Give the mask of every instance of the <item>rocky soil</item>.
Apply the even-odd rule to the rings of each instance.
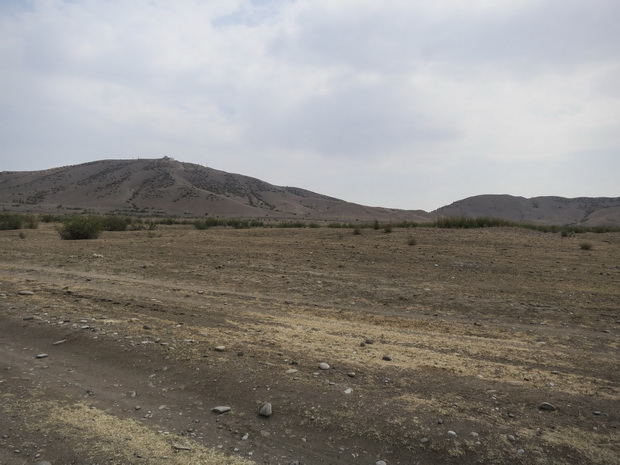
[[[28,232],[0,231],[0,464],[242,464],[620,464],[620,234],[591,234],[568,237],[518,229],[442,230],[429,228],[382,230],[296,229],[194,230],[189,227],[162,227],[158,230],[106,233],[98,240],[63,241],[49,224]]]

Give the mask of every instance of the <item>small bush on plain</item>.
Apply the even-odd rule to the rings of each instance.
[[[99,237],[104,228],[104,224],[100,217],[91,215],[87,216],[75,216],[65,221],[60,229],[58,230],[61,238],[65,240],[76,240],[95,239]]]

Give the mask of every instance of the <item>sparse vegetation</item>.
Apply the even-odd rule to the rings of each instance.
[[[587,242],[584,242],[580,244],[580,248],[581,250],[585,250],[587,251],[592,249],[593,247],[591,243]]]
[[[408,237],[407,244],[410,246],[416,245],[417,243],[417,241],[415,237],[411,235]]]

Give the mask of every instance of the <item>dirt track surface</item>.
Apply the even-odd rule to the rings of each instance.
[[[52,227],[44,225],[21,238],[16,231],[0,231],[0,464],[25,464],[45,460],[54,464],[234,464],[248,462],[271,464],[374,464],[379,460],[393,464],[620,464],[620,234],[567,236],[515,229],[449,230],[419,228],[392,232],[308,229],[195,230],[183,227],[104,234],[99,240],[62,242]],[[273,403],[273,415],[267,418],[257,414],[264,401]],[[538,409],[544,401],[555,405],[555,412]],[[230,405],[231,411],[218,415],[211,409]],[[580,250],[583,241],[592,244],[592,250]],[[318,369],[321,362],[330,364],[330,370]]]

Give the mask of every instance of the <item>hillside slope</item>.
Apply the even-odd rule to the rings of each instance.
[[[530,198],[518,197],[507,195],[480,195],[461,200],[440,208],[431,213],[436,216],[466,216],[470,217],[485,216],[501,218],[513,221],[540,224],[562,225],[567,224],[579,224],[588,226],[607,225],[620,225],[620,197],[612,198],[590,198],[584,197],[571,199],[553,196],[547,196]]]
[[[425,212],[363,206],[298,188],[275,186],[255,178],[226,172],[194,164],[180,162],[166,157],[162,159],[105,160],[39,171],[0,173],[0,208],[16,211],[49,212],[65,212],[69,210],[88,210],[101,213],[108,212],[151,214],[165,215],[169,214],[198,216],[209,215],[236,217],[269,218],[296,218],[310,220],[347,221],[392,220],[429,221],[431,216]]]

